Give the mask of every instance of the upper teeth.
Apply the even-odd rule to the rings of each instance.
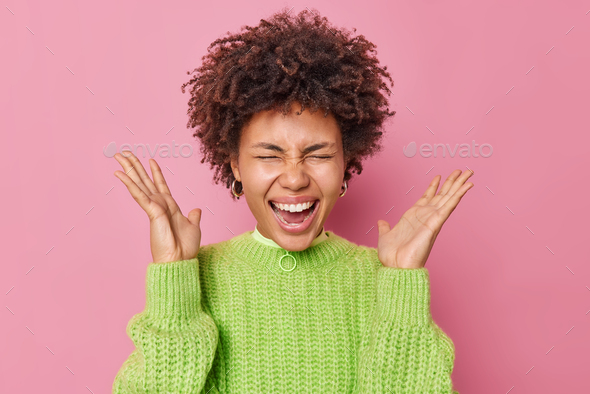
[[[285,211],[296,212],[300,212],[304,210],[308,209],[313,205],[315,201],[313,201],[297,204],[282,204],[271,201],[274,206],[280,209]]]

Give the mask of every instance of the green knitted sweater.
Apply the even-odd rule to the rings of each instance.
[[[433,322],[430,310],[430,287],[428,269],[402,269],[386,267],[378,260],[377,249],[355,244],[327,230],[327,239],[302,251],[289,252],[257,241],[249,230],[224,242],[202,246],[194,259],[164,263],[150,263],[147,268],[145,310],[132,317],[127,326],[127,333],[136,347],[119,370],[112,385],[113,393],[372,393],[454,393],[451,377],[455,355],[454,342]]]

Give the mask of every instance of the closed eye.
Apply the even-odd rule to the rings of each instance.
[[[324,159],[328,159],[332,157],[333,156],[311,156],[309,157]],[[278,158],[275,156],[267,156],[265,157],[259,156],[255,158],[265,159],[269,159]]]

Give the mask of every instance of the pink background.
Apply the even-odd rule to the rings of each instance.
[[[224,187],[212,184],[209,166],[200,164],[199,145],[186,128],[188,95],[179,91],[213,40],[246,24],[253,25],[286,5],[296,13],[310,6],[339,27],[353,28],[377,45],[378,56],[396,82],[389,104],[398,114],[388,124],[384,152],[366,164],[363,174],[353,180],[328,219],[326,228],[356,243],[377,247],[377,219],[385,219],[392,225],[417,200],[437,173],[446,178],[455,168],[475,170],[472,187],[442,229],[426,266],[430,270],[433,317],[457,346],[453,382],[460,393],[578,393],[590,391],[588,375],[590,343],[590,266],[588,262],[588,122],[590,7],[587,1],[451,2],[420,1],[308,2],[97,2],[8,0],[0,13],[0,128],[2,132],[2,258],[0,286],[5,307],[0,314],[0,392],[109,393],[115,375],[134,347],[124,330],[130,318],[143,310],[145,299],[145,271],[150,258],[148,218],[113,173],[121,166],[102,152],[109,143],[192,144],[194,154],[188,158],[158,158],[174,196],[185,213],[196,207],[202,208],[203,244],[218,242],[254,228],[255,222],[244,200],[233,204]],[[410,143],[462,143],[492,144],[494,152],[490,158],[404,157],[402,148]]]

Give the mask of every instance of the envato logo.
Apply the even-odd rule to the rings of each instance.
[[[471,157],[476,158],[480,157],[487,158],[491,156],[493,152],[493,147],[489,144],[486,143],[481,145],[476,144],[473,139],[471,145],[464,143],[460,145],[456,144],[453,150],[448,144],[437,144],[431,145],[426,143],[421,145],[419,149],[420,155],[425,158],[431,157],[431,153],[435,157],[437,157],[437,148],[442,147],[442,157],[445,157],[446,151],[448,150],[450,157],[454,158],[458,150],[459,157],[463,158],[467,158]],[[403,147],[403,152],[406,157],[410,158],[415,156],[418,150],[416,142],[412,141],[408,145]],[[484,147],[488,148],[484,151]]]
[[[138,152],[141,148],[142,155],[145,159],[146,150],[152,159],[159,151],[159,157],[172,157],[176,158],[180,156],[184,158],[190,157],[193,153],[193,149],[191,145],[187,143],[181,145],[175,144],[175,140],[172,140],[173,149],[169,144],[156,144],[152,152],[149,144],[135,144],[132,148],[131,144],[123,143],[118,150],[116,142],[112,142],[107,146],[103,148],[103,153],[106,157],[111,158],[118,152],[125,156],[122,150],[128,151],[132,151],[135,156],[138,156]],[[179,147],[178,154],[176,154],[176,148]]]

